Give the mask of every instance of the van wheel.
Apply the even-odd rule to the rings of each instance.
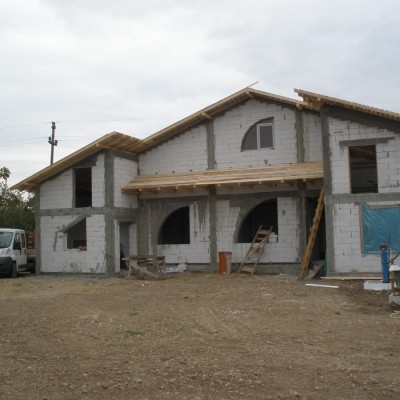
[[[15,262],[13,262],[11,268],[11,273],[10,277],[13,279],[17,278],[17,267]]]
[[[30,268],[30,272],[33,274],[37,273],[36,272],[36,267],[35,263],[32,263],[32,266]]]

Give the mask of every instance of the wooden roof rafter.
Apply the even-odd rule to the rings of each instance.
[[[35,187],[49,178],[71,167],[82,160],[95,154],[104,149],[111,149],[132,154],[127,150],[134,143],[140,142],[141,140],[118,132],[112,132],[105,135],[75,152],[49,166],[17,184],[11,187],[12,190],[33,191]]]
[[[292,186],[299,181],[303,182],[304,179],[311,180],[321,180],[323,177],[323,170],[322,163],[304,163],[300,164],[287,164],[270,166],[215,170],[196,171],[189,173],[179,173],[159,175],[139,175],[121,189],[126,193],[134,193],[148,191],[158,187],[161,191],[174,191],[206,189],[211,185],[221,188],[250,188],[256,185],[264,185],[287,184]]]
[[[311,92],[300,89],[293,89],[299,96],[303,98],[303,104],[308,107],[317,111],[320,111],[320,108],[324,105],[329,105],[336,106],[377,116],[397,121],[400,121],[400,113],[392,112],[387,110],[369,106],[359,103],[349,101],[316,93]]]

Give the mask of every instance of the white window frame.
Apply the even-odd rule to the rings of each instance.
[[[259,150],[263,148],[272,148],[272,150],[275,146],[274,139],[274,123],[272,122],[267,122],[263,123],[257,124],[257,150]],[[261,147],[260,142],[261,142],[260,137],[261,134],[260,129],[261,127],[265,127],[266,126],[270,126],[272,131],[271,133],[272,137],[272,146],[265,147]]]

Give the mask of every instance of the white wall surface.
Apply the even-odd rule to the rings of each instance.
[[[190,228],[190,244],[168,245],[157,245],[158,254],[166,256],[166,263],[179,263],[183,262],[190,263],[210,263],[209,244],[210,227],[209,222],[209,214],[208,209],[203,212],[199,212],[199,207],[204,207],[195,201],[189,208]]]
[[[92,207],[104,207],[105,201],[105,168],[104,164],[105,160],[104,154],[98,154],[96,161],[96,165],[92,169]]]
[[[298,255],[299,249],[299,221],[297,216],[296,199],[288,197],[280,197],[277,199],[278,205],[278,235],[271,235],[270,242],[265,246],[265,250],[261,256],[260,263],[293,263],[299,261]],[[239,213],[239,207],[229,207],[229,200],[218,201],[217,206],[217,222],[218,252],[225,251],[232,251],[232,261],[239,264],[245,256],[249,248],[250,244],[246,243],[233,243],[233,239],[235,228]]]
[[[103,215],[96,215],[87,218],[87,251],[82,251],[75,249],[66,249],[66,235],[60,231],[65,226],[76,220],[77,216],[41,217],[40,221],[41,227],[41,272],[48,272],[77,273],[94,273],[97,267],[97,273],[105,272],[105,262],[104,258],[105,252],[105,224]]]
[[[203,170],[207,168],[207,134],[205,126],[200,126],[192,129],[157,146],[146,152],[139,155],[140,175],[160,174],[166,174],[176,172],[185,172]]]
[[[297,142],[295,130],[295,109],[274,104],[263,103],[256,100],[249,100],[244,104],[233,108],[221,116],[214,119],[215,149],[215,156],[218,169],[254,166],[258,166],[291,163],[297,162]],[[262,119],[274,117],[274,148],[265,148],[257,150],[251,150],[241,151],[241,145],[244,135],[251,126]]]
[[[52,209],[73,208],[74,190],[74,172],[73,168],[69,168],[52,179],[42,184],[40,192],[40,209]],[[92,168],[92,203],[93,207],[104,207],[104,202],[105,183],[104,180],[104,154],[99,154],[96,159],[96,164]]]
[[[348,146],[340,146],[341,141],[365,139],[381,139],[395,137],[386,143],[376,143],[376,149],[378,180],[378,193],[398,193],[400,189],[400,135],[386,130],[362,125],[357,123],[329,118],[332,171],[332,180],[333,194],[347,194],[351,193]],[[335,204],[333,212],[333,250],[334,266],[328,267],[338,273],[343,272],[365,273],[381,271],[380,254],[362,256],[362,230],[359,205],[353,202],[342,204]],[[390,202],[381,201],[367,204],[382,205],[394,204]]]
[[[376,145],[377,157],[378,181],[379,193],[387,193],[400,192],[400,134],[393,134],[394,139],[389,141],[387,144],[380,144]]]
[[[322,141],[321,126],[321,122],[319,114],[303,112],[303,124],[304,132],[303,130],[304,144],[304,162],[319,162],[323,160],[322,149]]]
[[[399,176],[400,168],[399,164],[400,156],[400,135],[386,130],[369,127],[356,123],[329,118],[330,143],[331,151],[332,175],[332,194],[339,194],[350,193],[350,172],[349,163],[348,146],[340,146],[341,141],[365,139],[379,139],[395,137],[386,144],[376,143],[376,149],[378,176],[378,189],[379,193],[400,191],[400,180]]]
[[[115,207],[136,208],[138,207],[137,196],[135,195],[126,194],[121,192],[121,188],[130,182],[137,174],[137,162],[127,159],[119,157],[115,157],[114,162],[114,203]]]
[[[353,203],[346,204],[338,204],[334,206],[334,214],[333,225],[334,239],[333,248],[335,273],[356,273],[381,272],[381,267],[380,254],[363,256],[362,253],[362,241],[361,234],[362,228],[360,222],[360,206]],[[379,204],[392,204],[379,202]]]
[[[73,169],[69,169],[59,174],[54,178],[42,184],[40,188],[40,209],[47,209],[71,208],[73,203]]]

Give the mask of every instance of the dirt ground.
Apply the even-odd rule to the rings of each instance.
[[[388,292],[365,292],[360,281],[335,282],[317,281],[313,283],[339,285],[338,289],[305,286],[305,282],[289,276],[256,276],[183,273],[160,281],[145,281],[123,278],[106,279],[80,276],[24,276],[16,280],[0,279],[0,399],[318,399],[400,399],[400,319],[392,318],[393,313],[388,304]]]

